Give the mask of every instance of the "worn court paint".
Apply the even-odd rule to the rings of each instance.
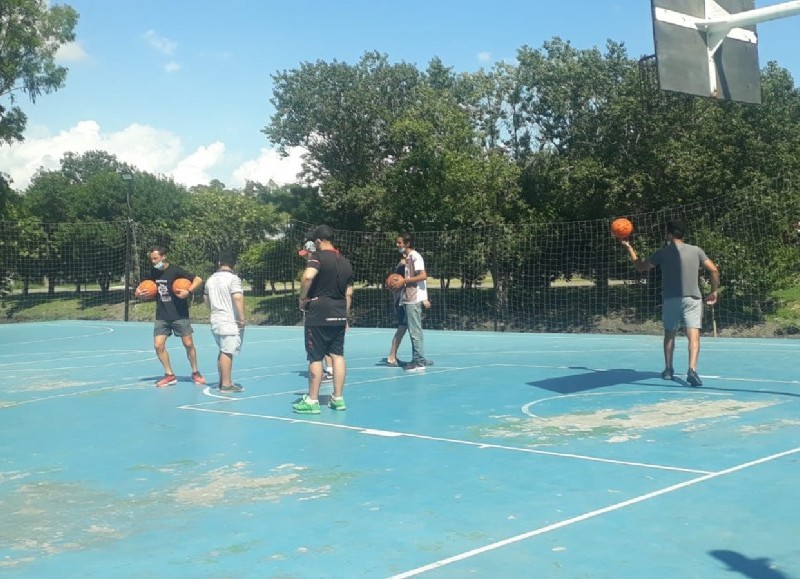
[[[180,384],[161,391],[152,387],[160,368],[150,350],[151,324],[61,322],[0,326],[0,369],[15,385],[0,392],[0,575],[12,577],[386,577],[411,573],[434,577],[724,577],[762,563],[770,572],[797,576],[796,515],[800,510],[796,484],[800,389],[793,372],[800,344],[790,340],[704,340],[700,369],[707,386],[698,391],[660,380],[660,337],[427,332],[426,348],[437,365],[422,376],[378,366],[394,332],[352,329],[348,335],[348,411],[310,417],[291,414],[289,403],[306,388],[300,328],[254,328],[233,370],[245,393],[221,397],[190,382],[188,364],[177,340],[168,341]],[[213,383],[216,352],[207,325],[195,328],[201,369]],[[558,428],[547,436],[532,425],[549,422]],[[675,362],[686,360],[680,343]],[[612,351],[615,368],[606,367]]]

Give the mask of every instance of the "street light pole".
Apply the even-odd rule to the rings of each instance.
[[[124,322],[129,321],[130,299],[131,255],[132,257],[131,238],[132,213],[131,208],[131,200],[133,181],[133,173],[127,172],[120,175],[127,185],[126,190],[126,251],[124,279]]]

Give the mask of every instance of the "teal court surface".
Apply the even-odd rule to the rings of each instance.
[[[0,325],[0,577],[320,577],[747,578],[800,578],[800,340],[703,338],[700,365],[702,389],[685,384],[686,340],[678,338],[675,381],[663,381],[661,336],[426,332],[426,355],[436,363],[418,375],[382,365],[394,330],[352,328],[347,335],[347,410],[311,416],[292,414],[291,405],[307,388],[301,327],[250,327],[241,354],[235,361],[234,377],[246,391],[228,395],[191,383],[185,353],[177,337],[167,341],[179,384],[161,390],[153,386],[162,369],[153,352],[151,323],[56,322]],[[216,348],[207,325],[194,326],[200,367],[211,384],[216,383]],[[410,357],[407,336],[400,357]]]

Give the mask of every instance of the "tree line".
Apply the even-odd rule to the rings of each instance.
[[[367,52],[356,63],[318,60],[272,74],[274,112],[261,131],[281,151],[300,145],[307,151],[300,183],[287,186],[251,183],[234,190],[217,181],[188,189],[166,178],[139,171],[103,151],[65,155],[58,170],[40,170],[22,193],[2,183],[1,217],[35,237],[35,223],[130,220],[168,230],[181,230],[204,247],[229,245],[265,267],[288,222],[328,223],[340,230],[394,232],[403,230],[454,232],[489,226],[508,233],[498,241],[492,258],[483,260],[501,294],[514,284],[513,263],[532,259],[518,251],[520,227],[656,213],[687,206],[720,208],[704,202],[727,195],[733,213],[739,201],[757,199],[762,206],[757,227],[776,242],[764,247],[761,263],[782,263],[778,271],[753,269],[752,275],[769,275],[776,286],[793,282],[797,271],[782,240],[800,216],[800,94],[790,73],[772,61],[762,69],[762,106],[698,98],[659,91],[646,61],[630,57],[623,43],[608,41],[604,48],[580,49],[556,36],[538,48],[520,47],[515,60],[472,72],[456,72],[434,56],[424,69],[406,62],[393,63],[385,53]],[[742,223],[740,214],[727,216],[723,213],[686,215],[698,238],[713,239],[736,260],[738,232],[724,229],[724,222]],[[604,272],[571,270],[567,253],[561,265],[549,267],[542,278],[577,275],[602,281]],[[118,177],[121,172],[133,173],[132,190]],[[453,251],[485,255],[487,251],[463,246]],[[270,279],[255,268],[252,274],[257,285]],[[471,260],[472,269],[480,269],[480,260]]]

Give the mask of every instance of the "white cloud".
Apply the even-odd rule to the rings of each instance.
[[[59,170],[61,157],[68,152],[79,154],[93,150],[102,150],[115,155],[121,161],[131,164],[141,170],[157,174],[169,174],[181,162],[182,150],[181,139],[170,132],[143,125],[133,124],[118,132],[103,133],[98,123],[87,119],[68,129],[52,136],[44,127],[29,127],[27,140],[0,148],[0,165],[13,181],[13,187],[18,190],[26,189],[37,169]]]
[[[56,60],[60,62],[76,62],[84,60],[89,56],[78,42],[69,42],[59,47],[55,56]]]
[[[151,47],[163,54],[168,56],[173,54],[177,48],[177,43],[167,38],[160,36],[153,30],[149,30],[142,35]]]
[[[171,61],[164,65],[164,67],[165,71],[169,73],[177,71],[181,69],[181,65],[175,61]]]
[[[283,185],[298,182],[298,174],[302,167],[303,156],[307,151],[301,147],[293,147],[288,149],[288,157],[282,157],[275,149],[262,148],[257,159],[248,161],[239,166],[233,173],[237,186],[243,186],[247,180],[263,184],[267,184],[272,181],[279,185]]]
[[[176,182],[189,186],[204,184],[208,184],[212,179],[208,172],[208,170],[214,167],[223,157],[225,150],[225,145],[221,142],[216,142],[208,146],[201,146],[192,154],[180,161],[171,173]]]
[[[485,52],[479,52],[477,56],[479,62],[486,63],[491,61],[492,56],[490,52],[483,51]]]
[[[38,169],[59,170],[61,157],[68,152],[79,154],[94,150],[105,151],[116,156],[119,161],[127,163],[142,171],[157,175],[170,176],[178,183],[188,186],[207,184],[215,177],[230,187],[241,187],[249,180],[265,184],[271,180],[280,185],[297,182],[305,150],[301,148],[290,148],[288,157],[282,157],[274,150],[265,148],[260,150],[259,158],[244,162],[231,174],[224,170],[226,145],[218,141],[198,148],[188,156],[184,153],[182,139],[172,132],[140,124],[132,124],[120,131],[108,133],[102,131],[97,121],[85,120],[58,134],[51,134],[45,127],[29,125],[25,142],[0,147],[0,168],[12,178],[12,187],[20,192],[27,187]]]

